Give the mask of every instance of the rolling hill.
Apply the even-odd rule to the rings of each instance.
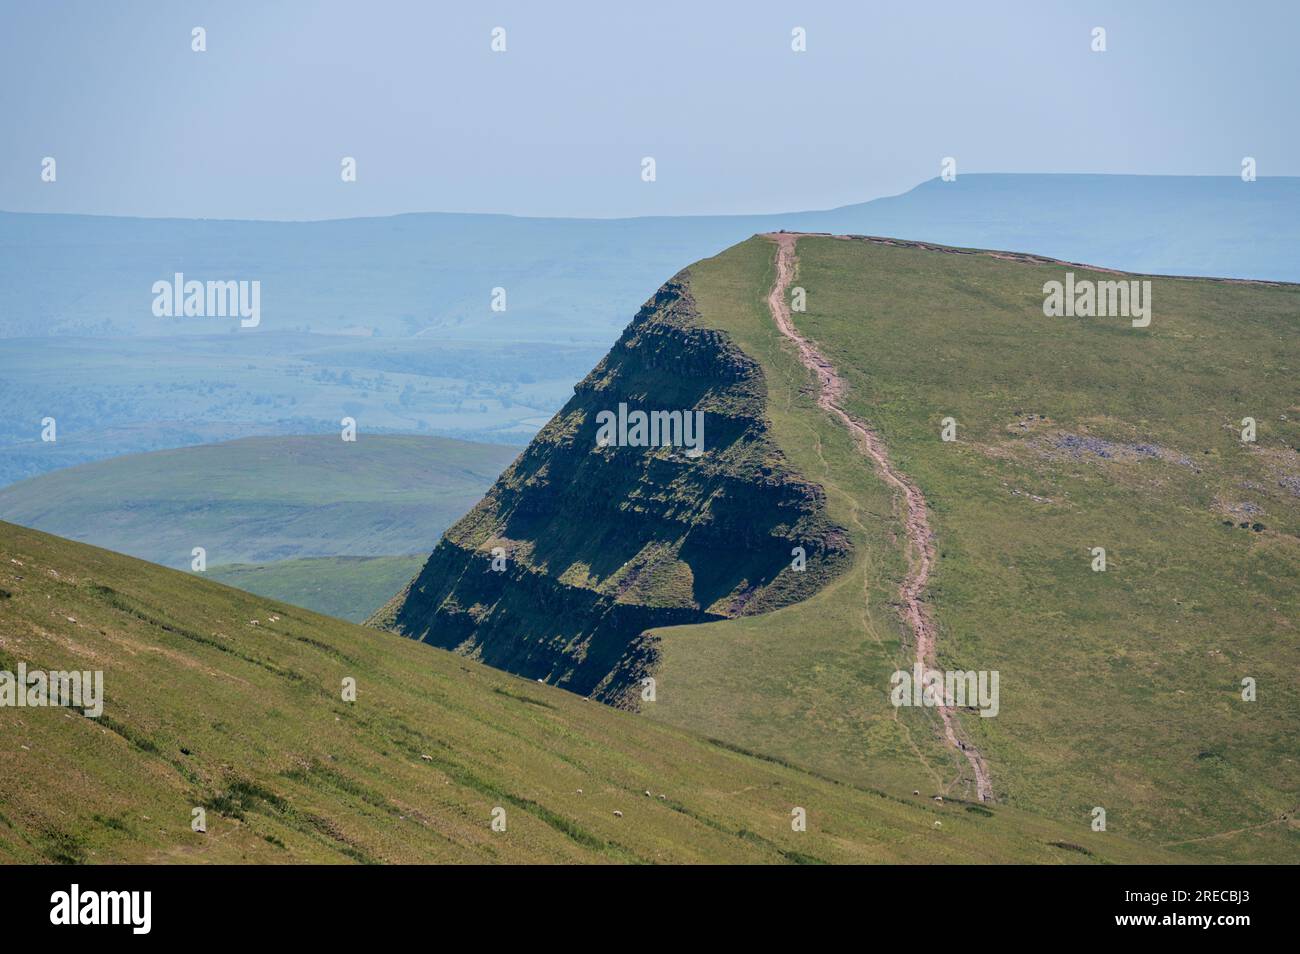
[[[411,554],[425,551],[446,527],[465,512],[518,453],[517,448],[411,435],[362,435],[353,443],[334,435],[253,438],[121,457],[58,471],[0,489],[0,518],[177,568],[190,568],[192,547],[204,546],[209,566],[318,556]]]
[[[892,240],[805,235],[793,242],[794,340],[780,331],[768,293],[783,299],[772,236],[757,236],[682,272],[645,305],[611,351],[475,510],[448,531],[419,575],[371,622],[640,712],[644,716],[901,796],[918,789],[976,797],[977,762],[988,766],[992,805],[1023,808],[1089,835],[1099,807],[1115,831],[1196,861],[1295,861],[1300,855],[1295,819],[1300,697],[1290,676],[1300,663],[1300,480],[1295,373],[1300,356],[1300,286],[1126,275],[1043,257]],[[993,719],[953,710],[954,736],[933,708],[891,706],[891,675],[921,657],[941,670],[1000,673],[1002,707]],[[705,454],[693,460],[672,447],[597,446],[597,414],[618,407],[703,411],[710,436]],[[1152,319],[1047,317],[1045,293],[1069,274],[1081,282],[1148,281]],[[790,562],[791,549],[803,543],[809,560],[802,574]],[[865,452],[873,441],[891,461],[887,473]],[[1255,441],[1241,440],[1245,417],[1258,422]],[[505,571],[490,568],[496,547],[510,556]],[[653,677],[655,699],[637,690]]]
[[[56,471],[0,489],[0,518],[189,571],[194,547],[206,548],[207,571],[213,578],[257,593],[358,622],[375,610],[418,569],[424,555],[445,528],[467,511],[518,452],[518,448],[424,436],[363,434],[352,444],[334,435],[254,438],[115,458]]]
[[[413,642],[308,612],[138,560],[8,524],[0,524],[0,671],[102,671],[104,711],[96,718],[62,707],[0,707],[0,861],[29,863],[444,862],[701,862],[780,863],[932,861],[1160,862],[1175,856],[1113,835],[1080,844],[1067,827],[1015,810],[892,796],[588,701]],[[806,810],[806,832],[791,826],[796,807]],[[355,701],[343,701],[344,679],[355,680]]]

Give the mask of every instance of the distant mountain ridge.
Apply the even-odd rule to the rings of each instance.
[[[314,222],[249,222],[0,213],[0,382],[0,484],[103,457],[255,435],[332,432],[346,413],[369,432],[437,434],[479,441],[523,444],[570,398],[572,386],[599,360],[662,278],[756,233],[780,230],[872,235],[1036,254],[1136,272],[1300,281],[1300,179],[1208,177],[962,174],[953,182],[930,180],[902,195],[826,211],[752,216],[659,217],[599,220],[432,213]],[[259,281],[260,325],[242,329],[238,318],[161,318],[152,313],[154,282],[172,283],[176,271],[195,281]],[[59,443],[42,443],[39,423],[48,416],[58,420]]]
[[[470,340],[613,341],[627,316],[666,275],[754,233],[779,230],[883,235],[952,245],[1024,251],[1138,272],[1300,281],[1300,178],[1185,177],[1100,175],[966,174],[949,183],[934,178],[901,195],[829,210],[734,216],[562,219],[450,213],[414,213],[388,217],[298,222],[156,219],[0,212],[0,284],[7,292],[0,309],[0,336],[209,334],[229,330],[220,319],[162,319],[152,315],[150,286],[179,272],[195,280],[261,280],[265,330],[439,337]],[[493,288],[507,290],[506,312],[490,309]]]

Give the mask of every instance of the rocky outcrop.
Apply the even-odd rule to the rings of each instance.
[[[618,705],[635,706],[639,680],[654,669],[659,648],[648,629],[763,612],[807,597],[850,563],[848,534],[828,521],[822,489],[793,473],[768,434],[763,370],[721,331],[707,327],[690,294],[688,272],[667,283],[646,303],[606,357],[575,389],[574,396],[537,436],[476,507],[445,534],[419,575],[369,622],[530,678],[537,678]],[[622,403],[634,411],[703,411],[704,453],[693,457],[682,447],[599,446],[597,415]],[[806,551],[807,570],[792,569],[794,547]]]

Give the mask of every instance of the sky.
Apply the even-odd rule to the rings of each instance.
[[[1255,157],[1259,176],[1300,175],[1300,124],[1295,123],[1300,60],[1289,47],[1300,33],[1300,3],[1163,2],[739,2],[567,3],[331,2],[85,2],[0,0],[0,210],[173,217],[320,219],[420,211],[455,211],[588,217],[767,212],[831,207],[899,193],[939,174],[943,157],[954,157],[957,172],[1063,172],[1237,175],[1244,156]],[[356,159],[356,182],[342,182],[342,158]],[[44,157],[55,158],[56,181],[41,181]],[[194,27],[206,30],[206,52],[192,50]],[[1092,51],[1094,27],[1105,28],[1106,51]],[[805,30],[806,52],[792,50],[793,29]],[[496,27],[505,28],[505,52],[490,48]],[[643,158],[655,159],[655,181],[643,180]]]

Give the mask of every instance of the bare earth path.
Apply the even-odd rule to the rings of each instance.
[[[847,386],[834,367],[794,326],[787,301],[787,293],[795,273],[797,233],[769,233],[767,237],[777,244],[777,275],[768,298],[769,309],[780,331],[797,346],[801,361],[815,376],[819,384],[818,405],[842,421],[862,449],[872,460],[878,474],[887,483],[901,493],[903,521],[908,543],[908,556],[911,567],[901,587],[904,618],[915,637],[915,660],[925,668],[936,668],[936,629],[921,599],[934,564],[935,550],[928,522],[925,499],[919,488],[894,467],[882,442],[867,425],[848,414],[840,404]],[[979,798],[985,802],[992,797],[988,768],[982,756],[969,744],[958,740],[955,716],[950,706],[939,706],[938,711],[942,720],[944,736],[954,750],[965,756],[973,771]]]

